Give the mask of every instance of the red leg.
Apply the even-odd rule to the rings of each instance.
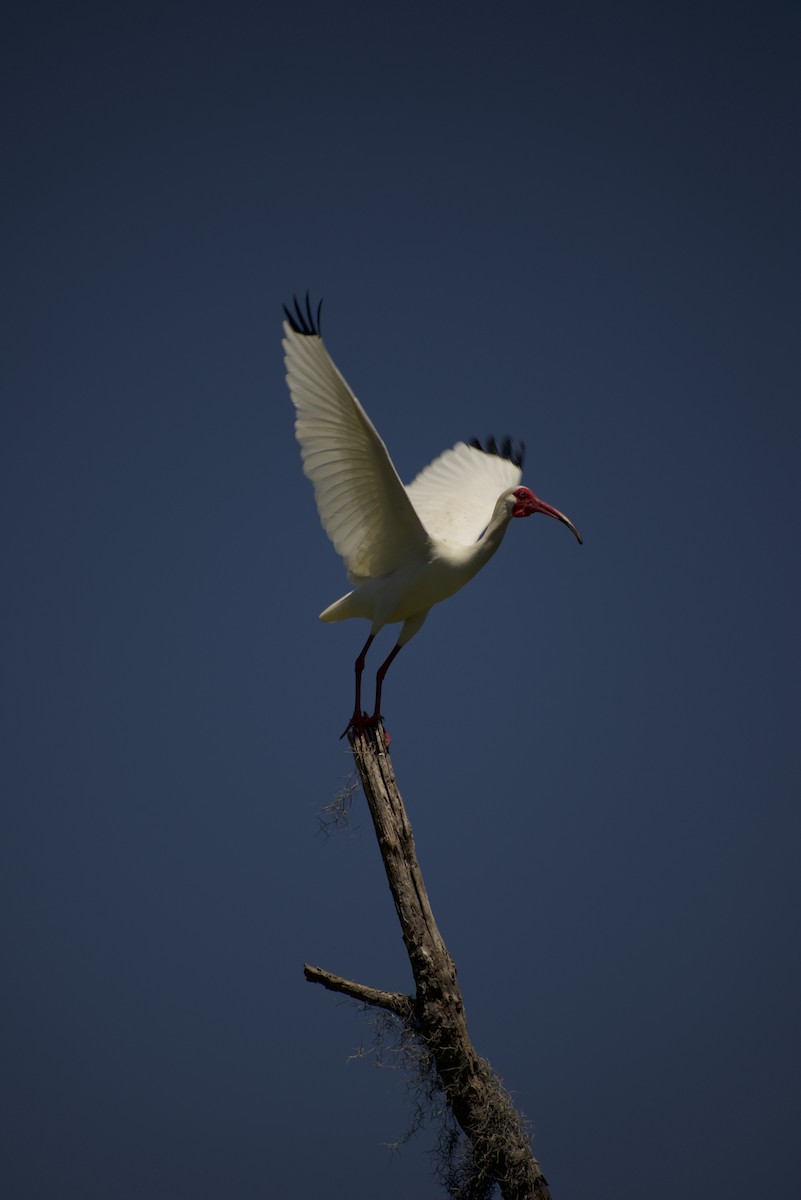
[[[381,718],[380,708],[381,694],[383,681],[389,667],[399,652],[403,648],[399,642],[393,649],[386,659],[379,668],[376,678],[376,693],[374,713],[370,719],[371,724],[377,723]]]
[[[345,730],[340,736],[341,741],[352,727],[360,731],[365,727],[366,719],[361,709],[361,679],[365,664],[366,655],[374,639],[374,635],[370,634],[355,663],[355,703],[354,712]]]

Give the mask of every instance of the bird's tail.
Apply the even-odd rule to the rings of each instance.
[[[336,622],[356,617],[362,617],[370,615],[362,611],[356,599],[358,591],[351,591],[327,607],[319,616],[320,621],[328,622]]]

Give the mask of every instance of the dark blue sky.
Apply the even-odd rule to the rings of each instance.
[[[462,436],[511,433],[529,443],[525,482],[576,521],[584,547],[552,521],[516,522],[490,568],[431,617],[387,678],[384,711],[433,906],[460,973],[472,1034],[534,1124],[534,1145],[556,1197],[631,1200],[732,1195],[747,1180],[772,1200],[797,1197],[799,1038],[799,431],[801,12],[797,3],[497,4],[473,15],[462,5],[320,5],[15,6],[3,17],[0,82],[4,93],[3,416],[3,791],[2,1192],[13,1200],[262,1197],[434,1200],[430,1129],[390,1156],[407,1118],[403,1078],[348,1059],[371,1034],[356,1010],[302,980],[304,959],[378,987],[409,989],[409,970],[362,798],[354,802],[351,831],[319,844],[317,815],[351,771],[339,734],[351,710],[352,662],[367,632],[363,622],[323,627],[316,614],[347,588],[301,472],[280,353],[280,304],[297,290],[323,296],[326,344],[382,432],[405,479]]]

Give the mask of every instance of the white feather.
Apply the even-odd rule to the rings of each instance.
[[[296,434],[301,447],[304,472],[313,484],[321,523],[345,563],[349,579],[354,583],[392,573],[404,564],[427,554],[428,538],[378,432],[328,354],[320,336],[300,335],[285,321],[283,343],[290,394],[296,408]]]
[[[517,487],[522,477],[522,471],[509,460],[460,442],[442,454],[423,470],[406,489],[408,495],[423,525],[431,536],[444,541],[466,546],[474,544],[489,525],[499,494]]]

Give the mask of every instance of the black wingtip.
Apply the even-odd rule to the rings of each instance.
[[[288,306],[283,304],[283,310],[291,328],[296,333],[303,336],[321,336],[320,332],[321,326],[320,321],[322,302],[322,297],[317,306],[316,315],[312,310],[308,289],[305,296],[305,312],[297,296],[293,297],[294,307],[294,314]]]
[[[478,438],[472,438],[468,444],[472,447],[488,454],[492,454],[508,460],[521,469],[524,463],[526,446],[523,441],[515,441],[507,435],[499,446],[493,436],[488,437],[483,445]]]

